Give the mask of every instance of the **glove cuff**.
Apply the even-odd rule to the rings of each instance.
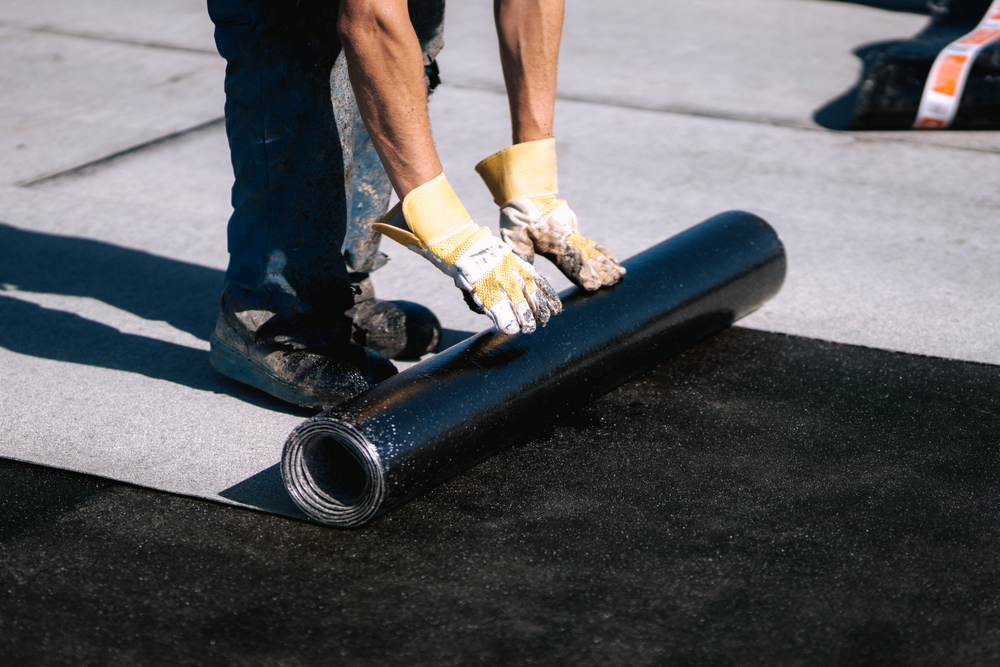
[[[414,235],[427,246],[436,246],[456,235],[477,228],[468,212],[442,173],[437,177],[413,190],[404,197],[401,204],[403,215],[407,225]]]
[[[517,144],[500,151],[482,160],[475,168],[488,187],[497,205],[502,208],[516,199],[531,198],[554,198],[558,192],[557,168],[555,138],[550,138]]]

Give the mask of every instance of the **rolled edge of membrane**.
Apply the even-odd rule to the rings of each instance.
[[[310,518],[320,523],[343,528],[358,527],[372,520],[378,513],[385,495],[386,483],[377,448],[351,425],[333,418],[320,415],[304,422],[294,429],[286,441],[281,462],[281,472],[284,484],[295,504]]]

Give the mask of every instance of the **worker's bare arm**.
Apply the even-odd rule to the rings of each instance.
[[[511,112],[513,144],[553,137],[552,132],[559,50],[564,12],[564,0],[494,0],[494,9],[501,59]]]
[[[360,112],[392,185],[401,199],[418,186],[428,182],[442,173],[442,168],[432,140],[427,108],[427,92],[420,44],[409,17],[406,0],[341,0],[338,29],[347,57],[348,69]]]
[[[500,331],[510,334],[532,332],[562,308],[556,293],[536,271],[513,254],[510,247],[474,223],[443,175],[443,171],[432,140],[427,109],[427,93],[420,45],[409,18],[406,0],[340,0],[339,32],[345,49],[351,81],[363,120],[401,202],[374,228],[420,254],[453,279],[472,308],[489,316]]]
[[[559,49],[564,13],[564,0],[493,0],[501,59],[510,107],[513,146],[488,157],[477,166],[501,211],[501,236],[522,259],[530,263],[538,253],[553,261],[570,280],[585,289],[592,290],[617,282],[625,271],[602,246],[580,235],[576,215],[558,195],[556,156],[553,124]]]

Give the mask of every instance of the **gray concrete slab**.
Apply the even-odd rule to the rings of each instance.
[[[4,62],[0,83],[7,92],[0,101],[0,183],[23,182],[74,167],[222,116],[224,61],[217,55],[158,49],[0,27],[0,61]]]
[[[20,220],[40,231],[75,233],[224,270],[228,259],[225,244],[225,227],[232,210],[230,196],[233,174],[224,124],[220,123],[186,134],[151,148],[26,188],[5,189],[10,220]],[[70,232],[65,222],[58,222],[68,208],[81,205],[89,213],[76,223],[82,229]],[[142,224],[129,224],[129,219],[142,220]]]
[[[862,65],[853,50],[868,44],[910,38],[927,24],[926,16],[822,0],[714,0],[710,2],[644,0],[616,4],[613,10],[601,2],[568,2],[560,65],[559,92],[563,98],[647,109],[818,129],[812,114],[857,84]],[[460,86],[503,90],[491,13],[491,2],[449,4],[446,31],[447,47],[440,58],[443,81]],[[879,133],[878,137],[910,142],[962,146],[994,151],[1000,150],[1000,133],[896,133]]]
[[[199,51],[214,54],[215,49],[212,24],[207,19],[206,2],[201,0],[106,0],[83,2],[76,0],[35,0],[31,2],[5,1],[0,3],[0,24],[36,32],[82,36],[94,39]]]

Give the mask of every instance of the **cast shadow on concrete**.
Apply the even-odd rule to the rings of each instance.
[[[852,4],[857,4],[885,10],[929,15],[932,11],[932,5],[931,0],[839,0]]]
[[[858,81],[853,87],[816,111],[813,116],[813,121],[823,128],[839,131],[851,129],[854,122],[859,96],[865,81],[865,74],[863,70]],[[889,40],[869,44],[858,47],[853,52],[862,62],[866,63],[903,42],[903,40]]]
[[[220,496],[228,500],[267,512],[305,520],[305,516],[294,504],[286,491],[281,478],[280,464],[274,464],[268,468],[220,492]]]
[[[123,333],[114,328],[68,312],[47,308],[21,299],[3,290],[92,298],[147,320],[162,321],[206,342],[216,317],[225,272],[99,241],[26,230],[0,223],[0,338],[0,347],[35,357],[137,373],[204,391],[226,394],[267,409],[306,415],[314,413],[288,405],[218,374],[209,367],[207,352],[145,336]],[[444,329],[440,350],[473,336],[474,332]]]
[[[24,230],[0,223],[0,286],[18,291],[93,298],[146,319],[162,321],[206,341],[216,316],[223,275],[221,271],[97,241]],[[144,336],[126,333],[72,313],[47,308],[0,292],[0,346],[24,355],[135,373],[200,390],[230,395],[259,407],[284,412],[312,414],[221,376],[211,369],[205,351]]]
[[[197,349],[144,336],[120,332],[115,328],[71,313],[47,308],[22,300],[5,296],[0,291],[0,346],[16,353],[57,361],[98,367],[134,373],[203,391],[229,395],[257,406],[277,411],[308,415],[314,412],[296,408],[220,375],[210,367],[207,352]]]
[[[95,240],[30,231],[0,223],[0,285],[10,285],[21,291],[93,298],[146,319],[163,321],[206,342],[215,323],[224,273],[217,270]]]

